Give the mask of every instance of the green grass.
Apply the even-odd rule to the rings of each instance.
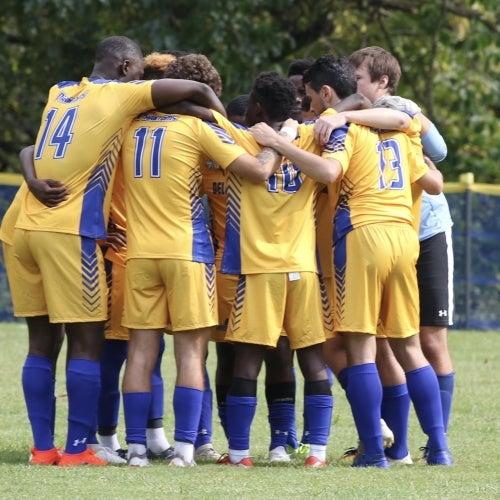
[[[355,469],[337,461],[345,449],[356,444],[356,434],[347,401],[337,383],[334,388],[335,404],[328,454],[330,466],[319,470],[304,469],[301,462],[269,466],[264,459],[269,441],[269,434],[263,387],[259,385],[259,404],[251,435],[251,447],[255,468],[249,470],[206,464],[190,469],[169,468],[166,463],[155,463],[151,468],[131,469],[122,466],[65,468],[28,466],[27,461],[32,440],[21,389],[20,376],[27,345],[27,334],[24,324],[0,324],[0,417],[0,498],[32,498],[41,499],[78,498],[87,499],[172,498],[311,498],[316,497],[346,499],[371,498],[415,499],[420,498],[452,499],[475,498],[500,498],[500,332],[451,331],[449,340],[456,371],[456,389],[448,441],[456,463],[452,468],[431,467],[421,464],[388,470]],[[58,370],[56,444],[64,446],[67,413],[63,370],[64,356],[62,352]],[[171,342],[167,341],[167,350],[163,364],[166,383],[166,403],[165,425],[168,437],[172,441],[173,419],[171,407],[172,382],[174,375]],[[410,449],[414,460],[420,456],[419,448],[426,442],[412,411],[410,426]],[[228,447],[215,417],[213,444],[222,452]],[[302,389],[299,381],[298,398],[298,428],[301,432]],[[215,366],[215,352],[212,345],[209,357],[209,370],[213,375]],[[123,443],[123,419],[120,424],[120,437]]]

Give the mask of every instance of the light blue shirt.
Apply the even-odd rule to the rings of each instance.
[[[422,194],[421,216],[419,232],[419,240],[422,241],[434,236],[451,228],[453,224],[448,204],[444,194],[442,193],[438,195],[429,195],[424,191]]]

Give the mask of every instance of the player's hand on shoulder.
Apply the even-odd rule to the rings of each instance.
[[[324,145],[329,141],[332,131],[345,125],[347,121],[346,116],[342,113],[338,113],[336,114],[323,117],[319,117],[316,121],[314,125],[314,133],[315,139],[318,144]]]

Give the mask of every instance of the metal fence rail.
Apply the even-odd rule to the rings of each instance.
[[[463,174],[458,183],[445,183],[445,190],[454,223],[453,230],[453,244],[455,256],[454,290],[455,296],[455,328],[500,329],[500,185],[474,184],[473,174]],[[22,179],[20,175],[0,173],[0,221],[15,194]],[[0,321],[14,321],[2,252],[0,252]]]

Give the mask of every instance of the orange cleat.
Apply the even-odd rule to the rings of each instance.
[[[70,454],[66,452],[63,453],[58,464],[60,466],[77,466],[81,465],[100,466],[107,465],[108,462],[96,456],[95,455],[95,451],[92,449],[86,449],[85,451],[78,454]]]
[[[306,460],[304,464],[306,467],[313,468],[321,468],[326,466],[327,464],[326,460],[321,460],[318,458],[314,456],[309,456]]]
[[[29,464],[36,465],[57,465],[61,458],[60,449],[54,447],[54,448],[48,450],[42,451],[38,450],[34,447],[32,447],[29,462]]]

